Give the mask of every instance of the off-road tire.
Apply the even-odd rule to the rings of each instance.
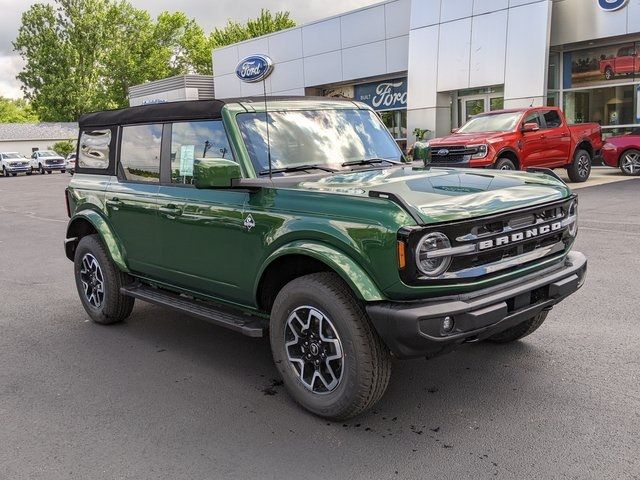
[[[509,343],[518,340],[531,334],[541,326],[547,317],[548,311],[543,311],[526,321],[488,338],[487,340],[494,343]]]
[[[585,182],[589,177],[592,166],[592,159],[590,154],[587,150],[579,149],[575,152],[573,162],[567,167],[567,171],[569,178],[572,182],[578,183]],[[583,163],[586,162],[586,165]]]
[[[300,277],[291,281],[277,295],[271,314],[270,327],[270,338],[273,358],[287,389],[296,402],[316,415],[333,420],[344,420],[358,415],[373,406],[383,395],[387,388],[391,372],[391,361],[390,354],[370,322],[361,304],[354,296],[351,290],[337,274],[330,272],[320,272]],[[323,312],[330,319],[342,344],[343,353],[342,376],[337,386],[332,390],[321,394],[312,391],[303,384],[288,357],[285,345],[285,326],[292,311],[304,306],[309,306]]]
[[[74,259],[74,275],[79,296],[82,303],[87,313],[94,322],[105,325],[116,323],[126,319],[130,314],[134,305],[134,298],[120,294],[120,288],[131,281],[130,277],[118,269],[112,261],[105,247],[97,234],[83,236],[76,249]],[[92,255],[97,261],[103,274],[104,284],[104,299],[100,307],[96,307],[90,303],[86,297],[80,274],[83,259],[86,254]]]
[[[494,169],[499,170],[516,170],[516,167],[512,160],[508,158],[502,157],[504,158],[499,158],[494,164]]]

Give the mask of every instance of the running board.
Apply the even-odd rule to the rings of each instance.
[[[196,300],[156,288],[138,283],[135,283],[121,288],[121,294],[151,303],[167,307],[172,309],[204,320],[210,323],[230,329],[251,337],[263,337],[267,329],[267,321],[259,317],[233,312],[202,301]]]

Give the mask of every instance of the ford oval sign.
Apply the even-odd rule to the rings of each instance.
[[[601,9],[607,11],[614,11],[620,9],[625,6],[628,2],[628,0],[598,0],[598,3]]]
[[[236,74],[238,78],[244,82],[248,82],[250,83],[262,81],[269,76],[273,69],[273,62],[268,56],[262,55],[253,55],[248,57],[247,57],[240,61],[236,69]]]

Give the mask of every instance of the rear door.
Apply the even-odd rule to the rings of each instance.
[[[244,223],[243,210],[249,195],[247,191],[235,189],[196,189],[193,185],[193,163],[196,158],[234,158],[222,120],[207,120],[203,121],[176,122],[165,130],[166,137],[164,143],[171,155],[163,156],[163,180],[158,197],[158,213],[160,234],[158,240],[162,247],[161,279],[170,284],[225,300],[234,301],[246,300],[239,287],[242,279],[246,274],[243,267],[245,255],[242,245],[247,233]]]
[[[545,151],[541,165],[549,167],[563,166],[567,164],[571,151],[571,139],[568,128],[557,110],[553,109],[540,111],[543,120],[542,129],[540,130],[541,138],[545,147]]]
[[[141,125],[123,126],[120,131],[119,158],[117,169],[117,178],[112,178],[108,186],[105,199],[107,215],[116,235],[123,246],[129,267],[135,273],[153,277],[158,274],[158,265],[162,254],[158,236],[157,196],[160,185],[160,161],[163,124],[145,124]]]

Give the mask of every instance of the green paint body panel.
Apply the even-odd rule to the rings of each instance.
[[[273,261],[286,255],[305,255],[320,261],[337,272],[363,301],[408,300],[465,292],[517,278],[561,259],[555,258],[484,281],[468,282],[463,285],[439,284],[412,286],[403,283],[398,272],[397,247],[398,231],[403,228],[485,216],[515,210],[569,197],[572,193],[565,184],[547,175],[485,170],[440,169],[409,165],[313,175],[296,175],[284,183],[257,178],[234,117],[248,111],[265,111],[260,102],[227,104],[222,111],[222,118],[237,165],[221,166],[219,161],[196,163],[195,170],[204,176],[201,186],[218,187],[236,174],[255,183],[249,188],[191,188],[168,184],[144,184],[120,181],[116,176],[77,174],[72,178],[69,189],[73,202],[72,222],[77,218],[86,218],[99,232],[118,267],[148,281],[251,311],[259,310],[257,289],[262,275]],[[337,108],[369,108],[353,102],[296,100],[269,103],[269,110]],[[389,199],[369,197],[371,191],[393,194],[405,200],[409,211]],[[250,216],[254,224],[246,224]]]

